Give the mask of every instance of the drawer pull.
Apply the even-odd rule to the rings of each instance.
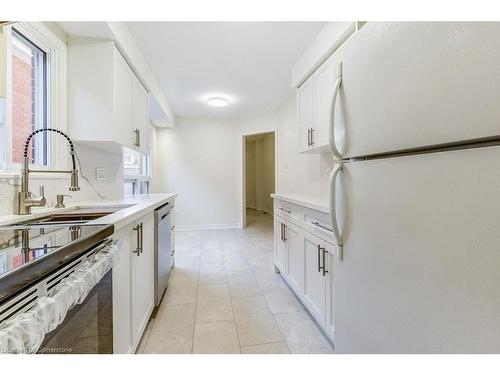
[[[289,214],[291,214],[291,210],[286,209],[282,207],[279,207],[280,210],[285,212]]]
[[[316,226],[323,229],[328,231],[333,232],[333,230],[323,225],[316,221],[312,221],[311,223]]]

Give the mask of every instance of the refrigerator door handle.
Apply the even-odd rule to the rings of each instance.
[[[342,250],[343,246],[343,239],[339,229],[336,214],[336,192],[335,185],[337,177],[343,166],[342,163],[338,163],[333,169],[330,175],[329,184],[330,182],[330,208],[330,213],[333,233],[338,247],[338,255],[339,259],[342,259],[343,254]]]
[[[330,105],[329,119],[331,124],[329,140],[329,147],[334,157],[338,159],[342,159],[343,157],[341,153],[338,149],[335,143],[335,120],[334,116],[338,93],[339,93],[342,80],[342,62],[339,65],[339,72],[337,77],[335,83],[332,99]]]

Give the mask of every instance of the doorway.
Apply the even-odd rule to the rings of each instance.
[[[248,135],[243,136],[243,210],[242,225],[244,229],[253,219],[267,217],[272,218],[273,212],[273,200],[270,195],[275,192],[276,182],[276,140],[275,131]]]

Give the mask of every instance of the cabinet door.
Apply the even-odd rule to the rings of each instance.
[[[275,266],[279,269],[281,274],[285,276],[287,272],[287,262],[286,245],[282,235],[283,231],[282,229],[283,221],[275,215],[274,225],[275,247],[275,252],[274,256],[275,262]]]
[[[312,78],[313,80],[313,124],[312,143],[311,148],[316,149],[320,147],[328,146],[330,126],[330,108],[333,95],[335,69],[331,58],[322,64],[314,74]]]
[[[119,262],[113,268],[112,274],[113,280],[113,352],[121,354],[131,353],[132,347],[131,318],[131,244],[130,240],[131,238],[132,225],[122,229],[114,235],[114,239],[119,239],[120,253]]]
[[[334,341],[334,293],[335,271],[335,256],[336,252],[335,246],[325,242],[326,260],[326,268],[327,272],[326,277],[326,298],[325,331],[332,341]]]
[[[135,251],[137,242],[141,250],[139,254],[132,252],[132,321],[133,347],[136,348],[147,324],[153,308],[154,302],[154,272],[153,268],[154,250],[153,244],[154,238],[154,221],[153,212],[143,217],[137,221],[138,226],[142,224],[142,237],[141,234],[141,229],[134,231],[134,242],[133,247]]]
[[[133,146],[132,108],[133,76],[130,68],[119,52],[115,48],[114,55],[114,65],[113,102],[114,132],[116,141],[124,146],[129,147]]]
[[[288,255],[288,265],[287,280],[290,286],[297,294],[302,295],[304,292],[304,249],[302,237],[303,235],[301,229],[295,225],[286,222],[285,234],[286,251]]]
[[[148,125],[149,121],[148,108],[148,95],[145,89],[134,75],[132,82],[133,89],[132,104],[132,130],[139,130],[139,146],[137,146],[140,151],[144,153],[149,153],[149,144]]]
[[[324,241],[317,237],[304,231],[303,246],[305,254],[305,269],[304,302],[308,308],[309,311],[321,326],[324,326],[325,322],[325,304],[326,282],[326,278],[323,273],[319,268],[323,263],[322,256],[322,250],[325,246]]]
[[[310,148],[309,143],[309,134],[308,130],[313,127],[313,95],[312,78],[306,81],[298,88],[297,95],[297,115],[299,126],[299,151],[305,151]]]

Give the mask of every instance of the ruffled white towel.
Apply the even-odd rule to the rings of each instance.
[[[67,312],[72,309],[75,305],[83,302],[91,290],[113,266],[119,262],[120,242],[108,246],[100,251],[92,258],[83,262],[66,278],[62,280],[50,291],[50,295],[39,298],[30,310],[12,317],[0,324],[0,353],[36,353],[40,347],[46,334],[52,331],[63,322]]]

